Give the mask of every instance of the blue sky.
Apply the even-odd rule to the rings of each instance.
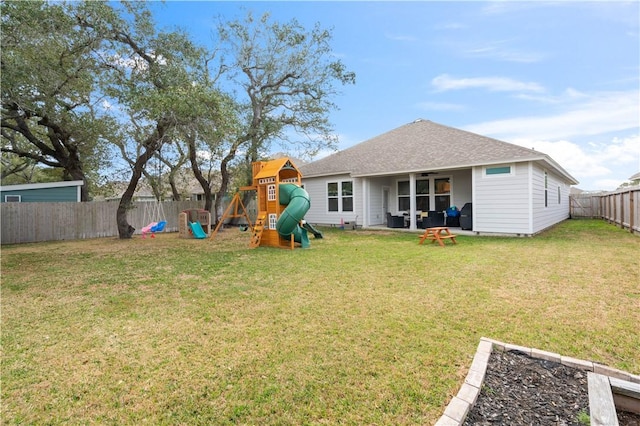
[[[161,27],[180,27],[187,30],[195,40],[210,47],[217,16],[240,19],[248,9],[258,14],[269,11],[275,20],[286,22],[294,18],[309,28],[317,22],[333,31],[333,51],[356,76],[356,85],[341,88],[342,94],[333,100],[341,108],[330,116],[343,149],[420,118],[535,149],[549,155],[580,181],[579,188],[587,190],[613,190],[640,169],[640,1],[577,2],[573,1],[553,2],[458,2],[454,1],[372,2],[255,2],[169,1],[150,3],[155,18]]]

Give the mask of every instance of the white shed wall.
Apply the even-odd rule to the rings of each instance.
[[[536,164],[532,165],[532,200],[533,222],[533,233],[536,233],[552,226],[557,223],[569,218],[570,214],[570,204],[569,197],[570,185],[564,182],[560,176]],[[545,187],[544,176],[545,170],[547,173],[547,204],[545,208]]]
[[[473,173],[474,177],[475,189],[473,196],[473,231],[491,233],[528,234],[532,233],[530,219],[530,172],[529,163],[516,163],[511,165],[515,171],[510,175],[497,175],[485,176],[483,167],[474,167]]]

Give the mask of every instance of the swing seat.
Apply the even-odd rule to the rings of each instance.
[[[153,233],[157,232],[161,232],[163,231],[165,227],[167,222],[165,221],[161,221],[151,227],[150,230]]]
[[[144,239],[145,238],[147,233],[152,233],[152,238],[153,236],[153,228],[159,224],[156,222],[151,222],[146,226],[141,229],[142,238]]]

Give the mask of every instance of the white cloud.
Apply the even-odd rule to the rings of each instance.
[[[579,91],[572,88],[567,88],[560,96],[546,95],[541,95],[524,94],[519,94],[515,96],[518,99],[535,102],[547,104],[564,104],[568,102],[573,102],[585,100],[589,100],[589,96]]]
[[[599,179],[594,181],[594,184],[588,188],[588,190],[599,191],[597,190],[604,191],[610,191],[614,190],[620,186],[624,181],[619,179]]]
[[[491,42],[486,42],[479,46],[466,49],[463,53],[467,56],[489,58],[507,62],[528,63],[533,63],[542,61],[545,55],[539,53],[520,50],[509,47],[507,41],[495,41]]]
[[[414,42],[418,40],[416,37],[409,35],[398,34],[394,34],[386,33],[385,36],[388,39],[395,41],[399,41]]]
[[[626,92],[604,92],[589,96],[577,96],[573,93],[575,104],[568,99],[561,107],[565,110],[546,116],[522,117],[487,122],[466,126],[466,130],[476,133],[508,140],[521,139],[549,140],[581,136],[595,135],[630,129],[637,129],[640,125],[640,107],[637,90]]]
[[[513,143],[530,148],[546,154],[550,156],[570,173],[580,180],[586,176],[594,177],[601,176],[606,176],[611,173],[611,169],[604,165],[599,156],[594,153],[586,153],[581,146],[573,142],[565,140],[555,141],[548,141],[514,140]]]
[[[213,157],[212,153],[209,151],[202,150],[198,150],[197,152],[196,150],[196,156],[199,160],[204,161],[211,161]]]
[[[508,91],[543,92],[544,88],[539,84],[531,82],[522,82],[508,78],[502,77],[486,77],[464,78],[454,78],[446,74],[442,74],[432,79],[431,83],[435,90],[439,92],[453,90],[458,90],[476,88],[485,89],[491,91]]]
[[[592,190],[611,190],[617,187],[636,171],[640,169],[640,135],[633,135],[623,138],[617,138],[609,139],[605,142],[595,142],[582,146],[574,142],[566,140],[553,141],[545,140],[517,139],[509,141],[511,142],[547,154],[557,162],[581,183],[579,186]]]
[[[556,112],[543,116],[531,116],[492,121],[465,126],[465,130],[507,141],[548,154],[572,175],[580,181],[580,187],[592,190],[613,190],[640,169],[640,105],[637,91],[617,92],[602,92],[591,94],[582,93],[569,88],[559,97],[548,97],[546,100]],[[539,102],[545,99],[534,99]]]

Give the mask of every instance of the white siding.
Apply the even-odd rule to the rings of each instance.
[[[390,192],[389,197],[391,198],[391,183],[388,178],[367,178],[369,189],[368,199],[369,198],[368,222],[365,226],[374,226],[386,224],[386,217],[383,211],[383,188],[388,187]],[[388,201],[391,205],[391,199]],[[362,224],[361,220],[358,224]]]
[[[546,208],[544,202],[544,169],[536,163],[523,162],[509,164],[513,170],[511,174],[486,176],[483,167],[475,167],[467,170],[443,171],[429,178],[443,177],[447,176],[451,177],[451,203],[460,209],[468,202],[473,202],[473,231],[481,233],[495,233],[531,235],[541,231],[569,217],[569,185],[564,182],[561,177],[548,170],[548,202]],[[386,224],[386,217],[383,211],[383,192],[386,187],[389,192],[389,211],[393,213],[397,211],[397,181],[408,179],[408,175],[389,176],[368,178],[353,178],[346,174],[327,177],[303,178],[303,184],[311,198],[311,207],[304,219],[311,223],[326,225],[338,225],[342,221],[363,226],[377,226]],[[327,182],[353,181],[354,212],[328,212]],[[558,188],[560,188],[560,203],[558,203]]]
[[[532,191],[533,233],[539,232],[557,223],[569,218],[570,212],[569,194],[570,186],[563,181],[561,177],[537,165],[532,165]],[[547,173],[547,188],[548,194],[547,205],[545,208],[545,187],[544,176],[545,170]],[[560,188],[560,203],[558,203],[558,188]]]
[[[305,218],[308,222],[317,224],[334,225],[340,224],[340,220],[366,226],[378,226],[386,224],[386,215],[383,209],[383,193],[385,188],[389,191],[388,210],[393,213],[397,212],[397,180],[408,180],[408,175],[365,178],[351,178],[346,174],[327,177],[309,178],[303,178],[303,184],[310,196],[311,202],[311,207]],[[344,181],[345,180],[352,180],[354,184],[354,212],[329,212],[327,200],[327,183]],[[443,172],[431,178],[451,176],[451,201],[453,205],[457,205],[459,209],[466,203],[472,201],[471,170],[458,170],[449,172]]]
[[[530,195],[529,184],[529,170],[528,163],[511,164],[515,172],[511,175],[500,175],[484,176],[483,167],[474,167],[474,176],[475,188],[473,206],[473,231],[491,233],[531,234],[529,199]]]
[[[472,174],[470,168],[465,170],[457,170],[451,172],[452,181],[451,182],[451,204],[456,206],[461,210],[465,203],[472,202],[472,187],[471,178]]]
[[[358,224],[362,224],[362,179],[355,179],[346,174],[327,177],[311,178],[303,178],[302,183],[310,198],[310,202],[311,206],[304,219],[308,222],[313,224],[332,225],[339,225],[342,221],[352,223],[356,221],[356,216],[358,216]],[[343,181],[353,181],[354,212],[328,212],[327,182],[340,182]]]

